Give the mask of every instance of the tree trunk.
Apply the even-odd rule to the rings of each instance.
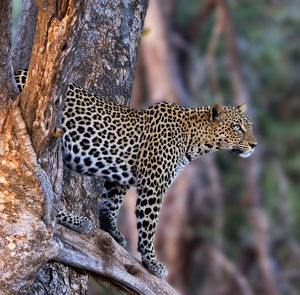
[[[10,30],[11,2],[2,0],[0,9],[1,17],[1,42],[0,46],[4,62],[1,66],[0,84],[6,86],[1,97],[1,136],[0,140],[1,182],[0,192],[1,198],[1,241],[0,260],[1,264],[0,289],[5,294],[28,294],[34,273],[47,261],[59,255],[58,243],[53,239],[54,217],[53,206],[60,192],[55,189],[59,186],[61,171],[60,158],[57,153],[57,145],[54,134],[58,125],[63,101],[54,98],[61,97],[64,89],[59,79],[54,85],[53,80],[54,74],[57,78],[65,74],[70,65],[71,52],[76,41],[76,35],[83,16],[83,4],[69,1],[68,12],[62,22],[58,22],[54,15],[39,9],[38,28],[33,48],[32,61],[33,74],[29,76],[23,94],[13,100],[10,99],[16,92],[13,87],[14,83],[10,53]],[[69,40],[66,51],[61,54],[60,50],[65,39]]]
[[[136,53],[147,5],[147,0],[107,2],[103,0],[93,1],[36,0],[35,4],[29,0],[24,0],[12,62],[10,51],[10,33],[11,1],[5,0],[0,3],[0,49],[2,62],[0,66],[0,209],[0,294],[87,294],[87,275],[80,272],[82,268],[101,275],[136,294],[176,294],[164,281],[150,275],[143,267],[105,233],[95,229],[98,225],[98,211],[101,189],[101,183],[98,179],[83,177],[68,171],[63,172],[62,159],[58,137],[60,136],[60,123],[65,91],[70,80],[89,90],[117,103],[128,104],[132,89],[136,60]],[[88,239],[74,238],[75,233],[57,225],[54,231],[56,207],[62,197],[66,208],[75,213],[86,214],[93,220],[94,230]],[[17,91],[13,76],[12,63],[16,71],[29,66],[25,88],[21,95],[16,97]],[[74,266],[74,269],[57,262],[45,263],[54,259]]]

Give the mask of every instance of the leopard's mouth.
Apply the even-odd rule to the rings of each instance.
[[[231,149],[232,152],[238,154],[240,157],[245,158],[249,157],[252,153],[254,150],[254,148],[251,149],[247,151],[243,151],[240,149],[236,147],[235,147]]]
[[[244,152],[240,149],[236,147],[235,147],[231,149],[232,152],[240,155],[241,154]]]

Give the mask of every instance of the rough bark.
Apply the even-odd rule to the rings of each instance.
[[[69,294],[86,294],[88,285],[88,276],[79,270],[73,269],[60,263],[51,262],[44,265],[37,273],[34,278],[31,290],[31,294],[63,294],[66,292]],[[33,0],[23,0],[22,10],[18,24],[18,28],[15,39],[15,44],[13,54],[13,61],[14,71],[28,68],[31,56],[37,19],[37,13],[38,9],[37,6]],[[60,197],[61,189],[61,183],[62,163],[60,162],[57,168],[59,177],[57,177],[56,185],[54,188],[55,193]],[[49,209],[46,213],[47,214],[51,213]]]
[[[37,19],[37,7],[34,0],[24,0],[22,6],[22,10],[18,24],[18,27],[15,38],[15,45],[13,51],[13,65],[14,71],[16,71],[24,69],[28,69],[31,55]]]
[[[13,82],[12,67],[10,50],[11,44],[10,20],[12,12],[11,2],[8,0],[4,0],[6,1],[1,1],[0,6],[0,54],[1,58],[0,63],[0,107],[0,127],[3,128],[4,121],[7,113],[8,109],[12,102],[11,98],[17,94],[17,90],[16,86]],[[0,129],[1,133],[3,131]]]
[[[11,64],[10,49],[10,29],[9,25],[11,13],[11,6],[9,1],[2,1],[0,6],[1,20],[1,41],[0,46],[3,60],[0,71],[0,85],[4,86],[1,99],[1,117],[0,160],[1,164],[0,168],[1,182],[0,186],[1,206],[0,235],[1,239],[0,258],[1,265],[0,282],[0,289],[3,294],[27,293],[31,283],[30,279],[40,266],[50,259],[58,255],[58,246],[52,238],[52,224],[50,218],[44,217],[45,199],[53,198],[53,193],[51,180],[39,164],[29,136],[27,132],[27,127],[21,114],[21,110],[18,105],[19,97],[12,102],[11,97],[16,93]],[[56,160],[55,150],[52,157]],[[44,219],[48,219],[45,224]]]
[[[1,93],[1,100],[0,128],[1,132],[0,143],[0,173],[1,177],[0,190],[1,209],[0,230],[0,270],[0,289],[3,294],[27,293],[31,283],[30,278],[43,263],[58,254],[58,246],[52,238],[51,227],[42,221],[45,195],[47,189],[51,195],[52,187],[49,179],[38,163],[36,155],[31,144],[31,140],[28,135],[26,126],[21,115],[21,111],[18,105],[19,97],[12,102],[11,98],[17,93],[12,71],[10,51],[10,29],[11,5],[10,1],[2,1],[0,5],[1,33],[0,47],[1,53],[0,77]]]
[[[54,150],[51,144],[54,141],[56,129],[60,125],[61,117],[61,112],[64,101],[63,99],[69,79],[73,63],[75,46],[78,43],[83,25],[84,5],[84,1],[70,1],[68,4],[68,9],[61,20],[57,18],[57,14],[51,12],[51,10],[38,9],[37,25],[26,84],[20,99],[20,105],[27,128],[32,138],[33,146],[43,165],[48,166],[49,156],[46,149]]]
[[[67,266],[62,263],[56,262],[51,262],[53,263],[48,263],[43,266],[36,275],[34,281],[32,285],[31,294],[38,295],[48,295],[67,294],[72,295],[87,294],[88,288],[88,276],[80,270]]]
[[[132,90],[137,57],[137,49],[144,20],[148,1],[147,0],[129,1],[102,1],[98,1],[97,6],[92,0],[87,3],[85,18],[89,21],[86,24],[76,57],[73,68],[72,79],[75,83],[91,91],[100,95],[104,98],[122,104],[128,105]]]

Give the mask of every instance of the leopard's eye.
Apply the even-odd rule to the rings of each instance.
[[[239,125],[234,125],[233,128],[233,130],[238,131],[242,130],[241,126]]]

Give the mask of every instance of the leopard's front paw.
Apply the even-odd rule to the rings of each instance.
[[[117,243],[123,247],[126,247],[126,243],[127,244],[124,236],[121,234],[116,225],[112,225],[107,231],[114,239]]]
[[[166,266],[155,258],[150,258],[152,259],[142,259],[142,261],[145,266],[149,272],[155,275],[160,278],[165,277],[169,274],[168,273]]]

